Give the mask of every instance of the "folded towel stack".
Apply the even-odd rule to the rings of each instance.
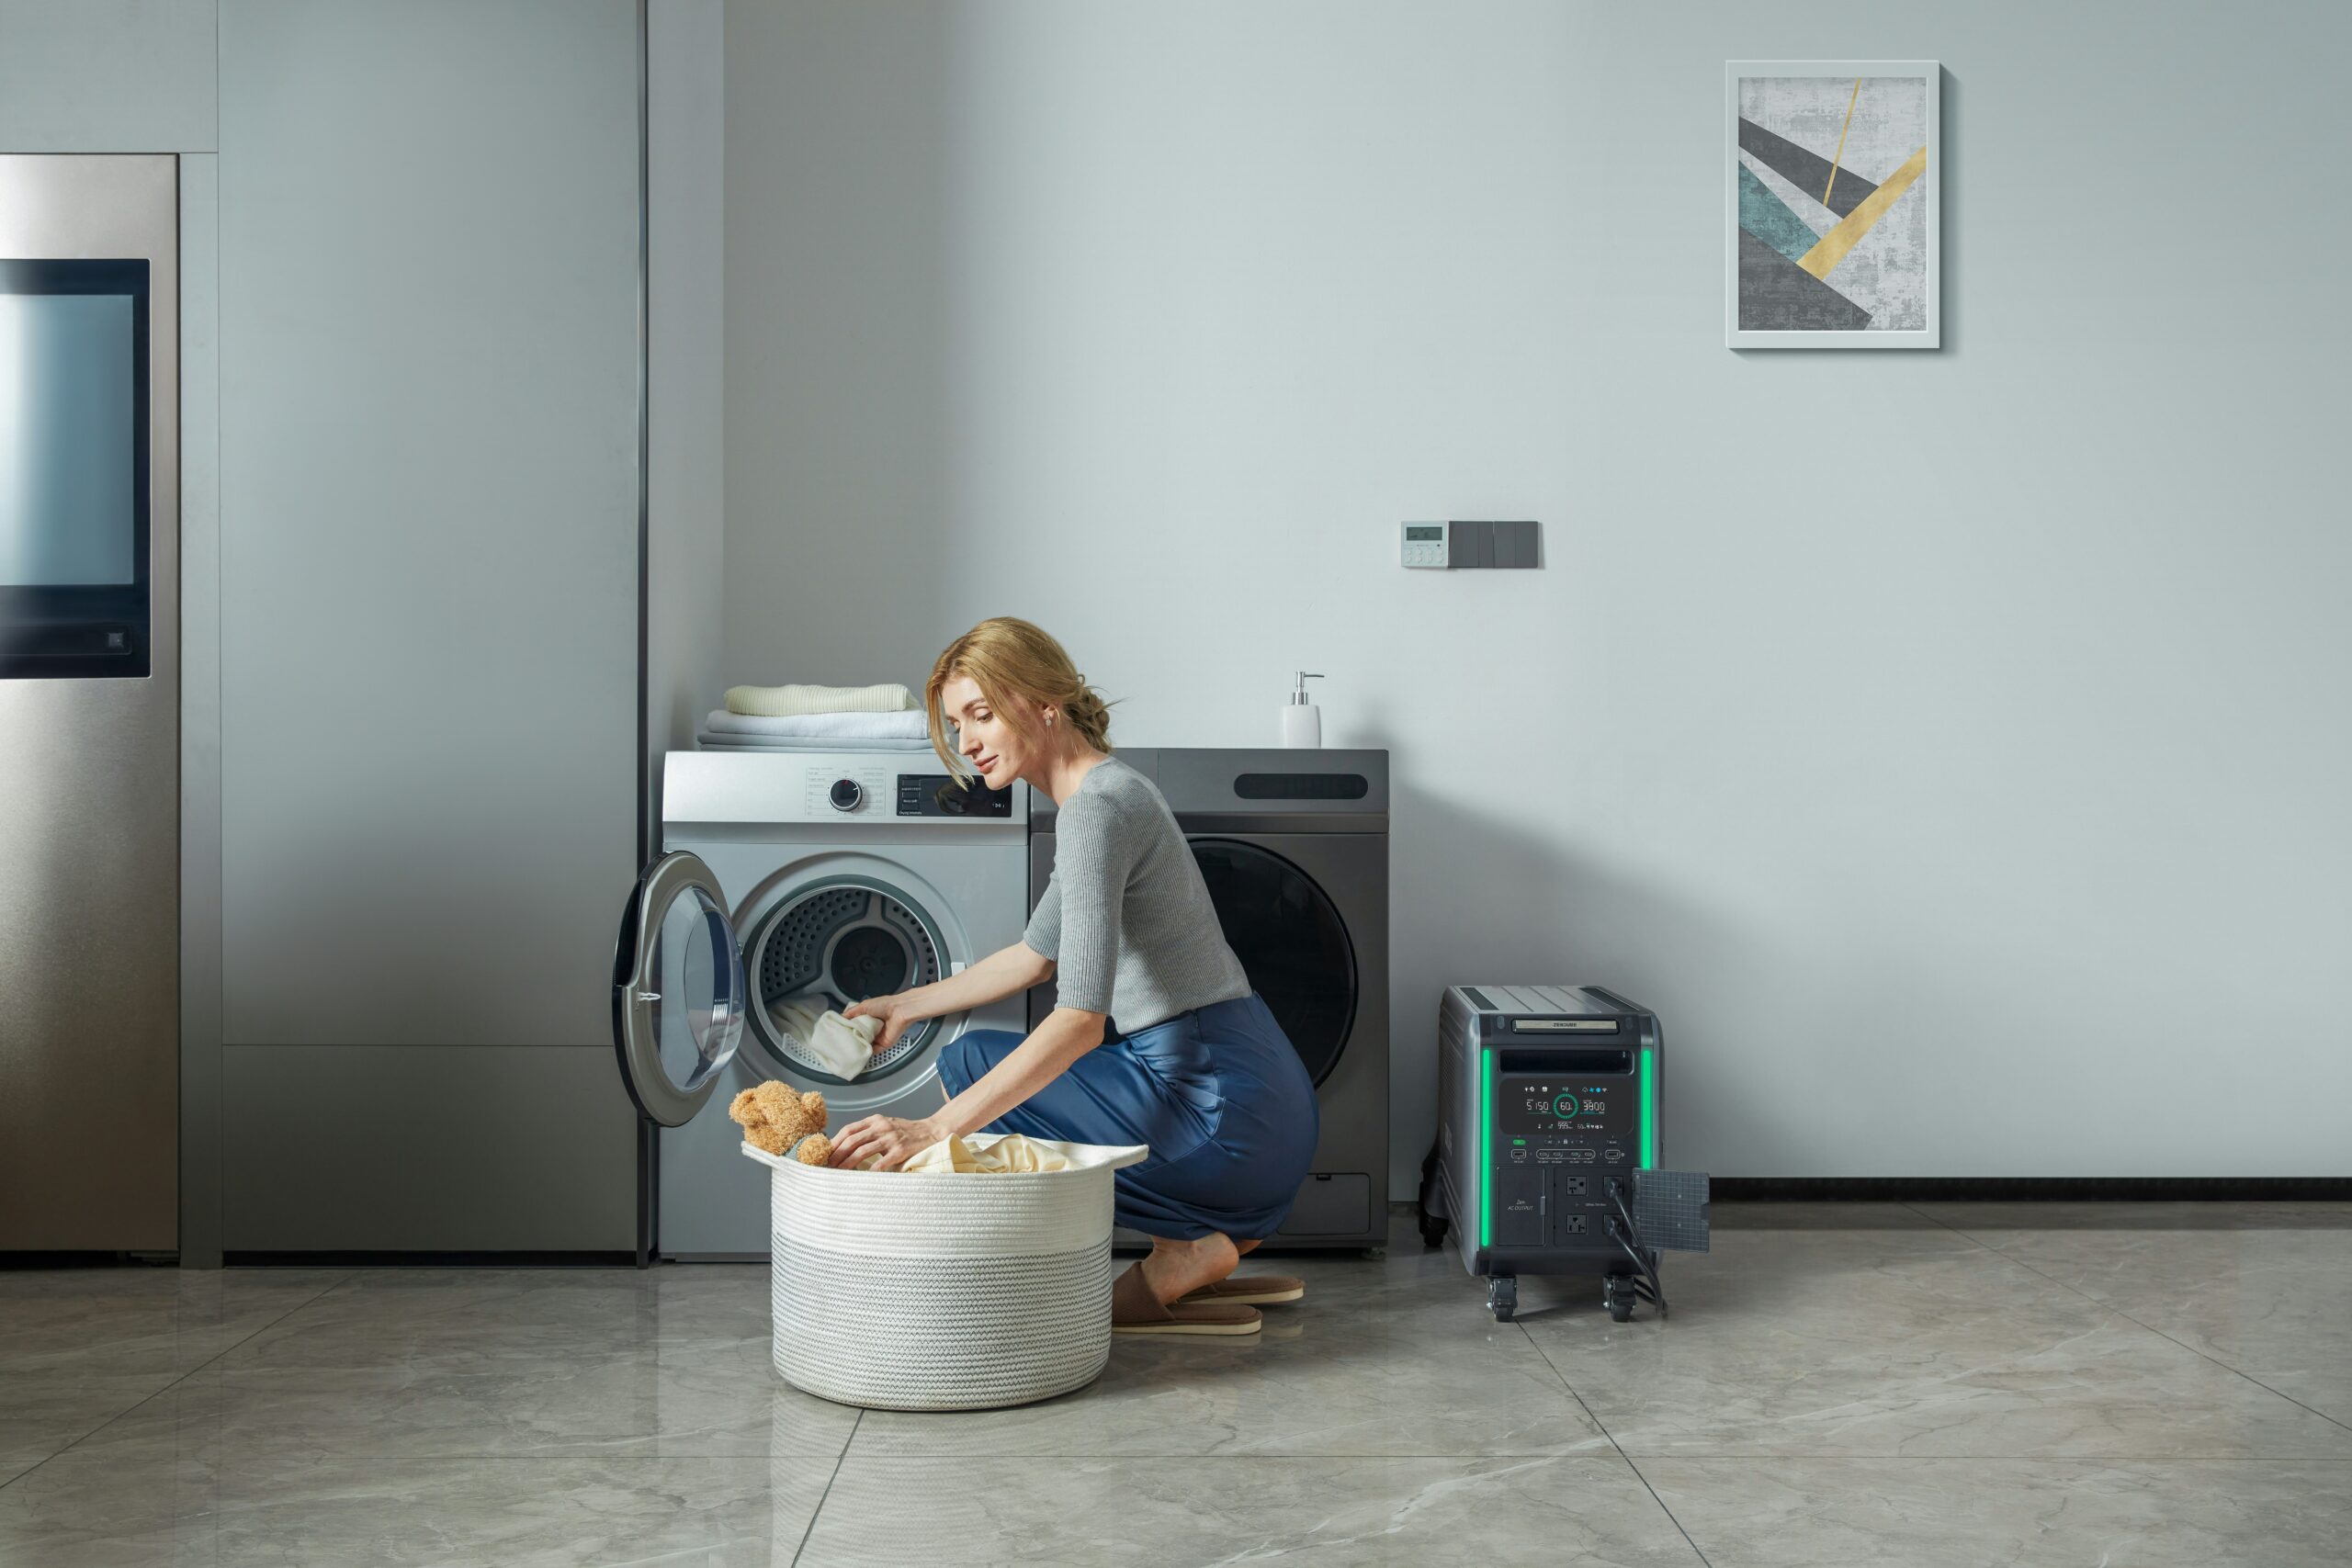
[[[888,683],[857,687],[833,687],[800,684],[763,687],[739,685],[729,689],[724,697],[727,712],[746,716],[780,717],[817,715],[887,713],[916,710],[918,705],[910,689],[903,684]]]
[[[930,745],[927,721],[908,688],[900,683],[852,688],[801,685],[729,688],[725,707],[708,714],[697,742],[706,750],[827,751],[831,750],[927,751]]]

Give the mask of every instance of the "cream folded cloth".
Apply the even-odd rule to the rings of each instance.
[[[927,718],[922,712],[910,709],[889,712],[866,711],[760,716],[714,710],[706,716],[705,736],[810,739],[888,739],[919,740],[928,739]]]
[[[870,1064],[874,1043],[883,1021],[871,1016],[848,1021],[840,1011],[823,1008],[825,998],[820,994],[808,993],[770,1005],[771,1019],[797,1039],[823,1069],[845,1080],[854,1077]]]
[[[1066,1145],[1015,1134],[1003,1136],[976,1150],[961,1135],[951,1135],[921,1150],[899,1168],[909,1172],[1000,1173],[1067,1171],[1075,1168]]]
[[[836,687],[808,684],[790,684],[766,687],[745,685],[730,687],[725,694],[724,705],[728,712],[746,716],[774,717],[822,714],[894,712],[917,708],[913,694],[905,684],[887,683],[857,687]]]

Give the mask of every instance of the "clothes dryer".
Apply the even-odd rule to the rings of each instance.
[[[1193,851],[1228,944],[1301,1056],[1317,1086],[1321,1131],[1314,1162],[1290,1214],[1270,1246],[1368,1248],[1385,1246],[1386,1233],[1389,1055],[1387,752],[1378,749],[1121,749],[1116,755],[1158,785]],[[1054,803],[1040,796],[1032,806],[1028,895],[1033,908],[1052,873],[1056,844]],[[1050,983],[1029,993],[1031,1028],[1056,1004]]]
[[[849,1081],[826,1072],[774,1010],[778,1002],[812,998],[833,1009],[948,976],[1021,938],[1026,912],[1027,786],[999,792],[957,784],[932,758],[899,752],[675,752],[664,759],[662,855],[642,874],[624,917],[615,964],[615,1042],[632,1100],[659,1134],[642,1154],[639,1258],[760,1258],[768,1256],[768,1182],[736,1152],[742,1133],[724,1113],[736,1092],[770,1078],[824,1093],[834,1129],[868,1114],[928,1115],[944,1102],[935,1066],[940,1047],[971,1027],[1021,1028],[1024,1010],[1019,997],[918,1025]]]

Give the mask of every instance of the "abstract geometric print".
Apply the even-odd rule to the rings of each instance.
[[[1928,82],[1918,76],[1802,76],[1739,77],[1736,96],[1737,327],[1743,331],[1919,332],[1928,326],[1927,293],[1929,285]]]

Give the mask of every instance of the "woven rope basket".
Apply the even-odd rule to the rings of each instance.
[[[895,1410],[961,1410],[1023,1404],[1069,1392],[1093,1381],[1107,1361],[1111,1337],[1113,1170],[1146,1158],[1146,1148],[1065,1145],[1080,1165],[1069,1171],[1024,1174],[882,1173],[804,1166],[744,1145],[743,1153],[770,1168],[774,1365],[793,1386],[841,1404]],[[982,1148],[994,1138],[977,1134],[967,1142]]]

